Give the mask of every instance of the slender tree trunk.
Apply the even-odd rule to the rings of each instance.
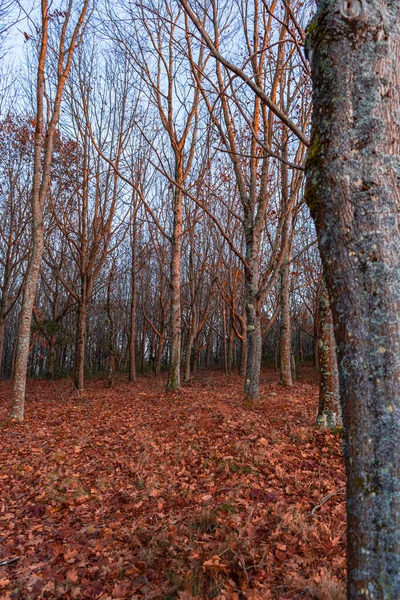
[[[199,345],[199,339],[198,337],[194,340],[193,349],[192,372],[193,376],[194,375],[198,372],[197,371],[199,364],[199,352],[200,354]]]
[[[243,339],[241,339],[241,351],[240,360],[239,375],[241,376],[245,376],[246,372],[247,364],[247,343],[246,332],[244,332]]]
[[[229,375],[232,374],[233,369],[234,357],[234,348],[235,334],[234,329],[232,325],[232,321],[230,321],[229,331],[228,338],[228,368],[227,370]]]
[[[79,17],[74,29],[67,50],[64,45],[67,26],[71,14],[72,2],[64,15],[65,20],[61,33],[57,71],[57,82],[53,105],[49,122],[47,126],[44,139],[44,127],[43,116],[45,68],[48,40],[48,30],[50,18],[48,0],[41,0],[41,33],[40,50],[37,73],[36,100],[36,126],[35,130],[33,179],[31,199],[32,211],[32,251],[28,265],[24,287],[16,350],[16,356],[13,395],[13,405],[11,411],[11,419],[18,421],[22,421],[24,417],[25,393],[32,314],[35,298],[44,244],[43,233],[43,214],[50,181],[50,172],[53,154],[54,137],[59,118],[62,96],[66,81],[71,65],[73,55],[79,32],[85,18],[89,0],[84,0]]]
[[[146,331],[145,324],[143,327],[141,343],[141,374],[144,375],[145,371],[145,360],[146,340]]]
[[[48,24],[47,7],[45,2],[42,6],[42,23],[43,27],[37,77],[36,104],[36,121],[34,159],[34,168],[32,190],[32,252],[28,264],[23,293],[16,347],[16,355],[13,394],[13,403],[11,411],[11,419],[22,422],[24,418],[26,381],[31,331],[31,321],[44,244],[43,231],[43,204],[47,192],[49,172],[44,177],[42,164],[43,130],[43,111],[44,75],[48,36]],[[47,164],[51,162],[52,149],[47,147]]]
[[[79,305],[78,312],[77,340],[76,347],[75,372],[75,386],[79,392],[84,390],[85,384],[85,360],[86,340],[87,318],[86,287],[84,283],[82,289],[82,294]]]
[[[208,369],[210,365],[211,346],[211,336],[210,334],[207,341],[206,350],[206,354],[205,365],[206,369]]]
[[[303,367],[304,361],[304,357],[303,342],[303,338],[301,329],[298,330],[299,340],[299,357],[300,363]]]
[[[291,367],[292,381],[295,381],[297,377],[296,365],[296,361],[295,356],[293,351],[291,351],[290,360]]]
[[[115,263],[111,268],[107,290],[107,314],[109,326],[109,345],[108,368],[108,380],[107,387],[111,389],[114,385],[115,361],[116,350],[115,347],[115,327],[112,300],[113,287],[114,275]]]
[[[47,376],[53,379],[54,379],[55,373],[55,368],[56,354],[55,350],[56,346],[56,337],[52,335],[49,342],[49,351],[47,367]]]
[[[4,317],[0,317],[0,378],[2,378],[4,373],[3,368],[3,361],[4,341],[4,334],[5,330],[6,320]]]
[[[261,328],[259,310],[259,304],[257,296],[258,290],[258,265],[252,255],[248,259],[249,271],[246,270],[245,280],[246,298],[247,347],[247,355],[246,374],[244,390],[246,397],[252,400],[258,399],[259,395],[259,385],[261,362],[261,349],[262,343]]]
[[[133,227],[133,237],[131,245],[132,251],[131,280],[131,295],[130,318],[129,352],[129,381],[136,381],[137,378],[136,373],[136,318],[137,296],[136,277],[136,220],[134,220]]]
[[[227,345],[227,329],[226,316],[225,303],[223,299],[222,300],[222,309],[223,331],[223,347],[224,365],[224,369],[225,375],[228,375],[228,366]]]
[[[43,219],[41,215],[34,218],[33,227],[32,252],[26,275],[20,316],[16,350],[16,355],[13,394],[13,404],[11,412],[11,419],[18,421],[24,421],[24,413],[26,382],[28,361],[30,344],[32,315],[43,250],[44,241],[43,238]]]
[[[287,214],[284,218],[284,223],[282,233],[282,246],[284,250],[284,256],[280,272],[281,284],[281,326],[280,349],[280,382],[282,386],[287,387],[292,386],[292,363],[291,365],[292,351],[291,318],[290,311],[290,262],[289,239],[289,218]],[[288,208],[288,191],[289,187],[288,178],[288,166],[282,162],[281,169],[281,184],[282,190],[281,211],[284,216]],[[286,128],[282,129],[282,155],[286,160],[288,156],[288,132]]]
[[[130,324],[129,347],[129,381],[136,381],[137,378],[136,373],[136,307],[137,303],[136,284],[135,280],[134,275],[132,275],[131,288],[131,295],[130,318]]]
[[[306,198],[315,221],[326,280],[330,291],[338,352],[340,391],[343,415],[347,488],[347,563],[348,599],[396,600],[400,598],[400,255],[399,209],[400,205],[399,166],[400,122],[400,3],[396,0],[355,0],[340,3],[320,0],[316,16],[308,30],[313,51],[312,66],[314,106],[311,145],[308,153]]]
[[[339,398],[339,380],[336,353],[336,346],[331,309],[330,310],[328,291],[324,284],[324,289],[320,295],[319,318],[319,333],[318,337],[319,355],[319,405],[317,419],[317,425],[327,429],[335,428],[339,423],[340,419]]]
[[[158,346],[157,349],[156,358],[155,373],[157,377],[160,375],[161,369],[161,365],[162,355],[164,350],[165,338],[164,332],[162,332],[160,337],[159,338]]]
[[[180,282],[181,260],[182,213],[182,193],[180,189],[176,187],[174,199],[174,221],[172,239],[171,278],[171,331],[170,362],[167,389],[172,391],[180,388],[181,339],[181,287]],[[175,177],[178,184],[182,183],[182,168],[181,159],[177,159],[177,164]]]
[[[190,326],[186,346],[185,352],[184,375],[184,382],[189,382],[191,375],[191,356],[195,335],[193,331],[193,326]]]
[[[281,268],[281,318],[280,341],[280,381],[282,386],[287,387],[292,386],[291,353],[292,355],[291,327],[290,304],[290,267],[288,257],[286,257]]]

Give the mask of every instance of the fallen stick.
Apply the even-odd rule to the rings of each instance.
[[[315,511],[320,508],[332,497],[339,494],[344,494],[345,492],[345,487],[343,487],[338,490],[331,493],[324,497],[321,502],[312,509],[311,514],[312,515],[314,515]]]
[[[0,562],[0,567],[2,566],[6,566],[14,563],[19,561],[21,557],[16,557],[8,559]]]

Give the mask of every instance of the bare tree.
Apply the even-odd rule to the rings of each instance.
[[[44,243],[43,232],[44,227],[43,218],[44,207],[49,187],[54,138],[59,117],[62,97],[66,81],[71,67],[74,50],[78,42],[89,4],[89,0],[84,0],[74,26],[70,23],[73,13],[73,1],[69,0],[65,13],[58,12],[52,15],[49,10],[48,0],[41,0],[41,26],[39,36],[39,53],[36,90],[36,123],[34,147],[34,166],[31,201],[32,205],[32,250],[25,279],[17,345],[17,352],[14,381],[13,402],[11,416],[15,421],[22,421],[24,417],[26,379],[32,314]],[[44,120],[45,76],[47,57],[49,45],[49,26],[52,20],[58,21],[62,17],[62,24],[59,36],[57,55],[57,78],[54,97],[47,108],[49,118],[46,124]]]

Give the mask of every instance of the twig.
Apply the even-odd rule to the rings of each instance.
[[[6,566],[17,562],[19,561],[21,557],[16,557],[8,559],[0,562],[0,567],[2,566]]]
[[[322,499],[321,503],[317,505],[312,509],[311,514],[312,515],[314,514],[316,510],[320,508],[332,497],[336,495],[343,494],[345,493],[345,487],[343,487],[338,490],[331,493],[327,495]]]

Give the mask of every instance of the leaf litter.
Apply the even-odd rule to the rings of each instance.
[[[251,406],[243,403],[241,378],[216,371],[202,372],[178,392],[165,392],[165,379],[144,375],[135,384],[118,377],[112,390],[106,389],[106,381],[97,379],[88,382],[87,389],[79,399],[68,381],[29,381],[26,422],[17,425],[7,422],[11,383],[1,382],[0,393],[1,442],[0,447],[0,599],[35,600],[40,598],[117,600],[138,599],[301,600],[344,600],[345,567],[345,509],[342,491],[344,480],[340,432],[323,432],[314,426],[318,394],[311,369],[304,369],[302,378],[290,389],[282,389],[273,370],[263,371],[260,402]]]

